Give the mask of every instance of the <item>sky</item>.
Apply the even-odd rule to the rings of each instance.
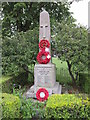
[[[76,23],[78,24],[79,22],[82,26],[83,25],[88,27],[88,3],[90,0],[84,0],[77,2],[73,2],[71,5],[70,12],[73,12],[74,13],[73,16],[77,21]],[[71,1],[73,0],[69,0],[67,1]]]

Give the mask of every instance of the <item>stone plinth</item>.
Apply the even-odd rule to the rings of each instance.
[[[53,87],[55,85],[56,79],[56,68],[54,64],[36,64],[34,68],[34,80],[35,86],[42,87]]]
[[[36,93],[38,89],[43,88],[47,89],[49,93],[49,95],[54,94],[61,94],[61,84],[60,86],[58,82],[56,82],[56,66],[53,64],[36,64],[34,68],[34,85],[27,91],[26,96],[27,98],[31,97],[36,98]]]

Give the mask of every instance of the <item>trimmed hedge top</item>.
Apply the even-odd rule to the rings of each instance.
[[[1,95],[0,93],[0,98],[2,98],[2,101],[0,101],[0,106],[2,106],[2,112],[3,118],[18,118],[20,115],[20,107],[21,103],[19,98],[18,97],[11,94],[3,93]]]
[[[46,118],[53,119],[61,119],[59,118],[63,119],[62,118],[70,120],[76,118],[85,118],[86,120],[90,120],[89,117],[90,119],[90,100],[88,96],[87,95],[75,94],[55,94],[51,95],[48,99],[45,110],[45,114]]]
[[[2,98],[2,102],[7,102],[7,100],[9,104],[12,100],[14,102],[20,99],[18,97],[13,95],[13,94],[2,93],[1,95],[0,93],[0,98]]]
[[[56,94],[53,94],[53,95],[49,97],[47,103],[47,107],[55,108],[56,107],[70,106],[72,106],[76,104],[83,105],[81,104],[86,103],[90,105],[90,102],[87,101],[89,100],[88,96],[84,96],[80,94],[75,94],[77,95],[73,94],[64,94],[60,95]]]

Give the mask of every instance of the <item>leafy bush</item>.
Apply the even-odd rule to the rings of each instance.
[[[36,117],[37,119],[44,118],[44,109],[45,103],[41,103],[37,101],[33,101],[33,99],[28,99],[24,98],[22,99],[21,100],[21,119],[23,119],[28,118],[26,119],[30,118],[28,119],[33,118],[35,119]]]
[[[45,110],[45,114],[46,118],[51,119],[58,119],[62,118],[68,120],[66,119],[71,119],[69,120],[76,118],[80,119],[81,118],[86,118],[88,120],[90,117],[90,103],[89,98],[85,95],[86,96],[81,95],[69,94],[65,94],[59,95],[55,94],[51,96],[48,99]]]
[[[19,118],[20,116],[20,107],[21,103],[19,98],[18,97],[11,94],[3,93],[1,94],[0,95],[0,99],[2,96],[2,101],[0,101],[0,106],[2,106],[2,117],[5,118]]]
[[[12,76],[11,78],[7,78],[8,80],[6,80],[5,82],[2,82],[2,84],[0,83],[1,86],[2,86],[2,93],[8,93],[11,94],[13,92],[13,87],[17,88],[18,90],[20,85],[23,89],[25,86],[29,84],[31,86],[33,84],[33,80],[31,79],[28,80],[28,77],[26,72],[23,72],[23,73],[19,73],[18,76]],[[29,76],[31,76],[29,75]],[[29,77],[30,78],[30,77]],[[2,78],[3,79],[3,78]],[[30,81],[31,80],[31,81]]]
[[[0,84],[2,88],[2,93],[7,93],[11,94],[12,89],[11,91],[11,85],[12,87],[11,83],[9,84],[8,85],[8,81],[7,81],[2,84]]]
[[[30,65],[34,64],[35,60],[36,62],[36,58],[38,51],[38,28],[36,27],[35,29],[27,31],[28,32],[17,32],[14,36],[8,37],[5,36],[2,41],[3,41],[2,44],[2,72],[3,74],[7,74],[11,73],[12,74],[16,74],[23,71],[23,70],[27,70],[28,72],[28,65]]]
[[[88,73],[80,73],[79,76],[79,83],[78,83],[82,91],[89,94],[90,92],[90,74]]]

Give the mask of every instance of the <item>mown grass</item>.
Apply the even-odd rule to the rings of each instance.
[[[52,60],[53,61],[51,62],[56,64],[56,68],[60,69],[61,68],[67,69],[67,63],[63,61],[59,60],[61,59],[55,58],[53,56]]]

